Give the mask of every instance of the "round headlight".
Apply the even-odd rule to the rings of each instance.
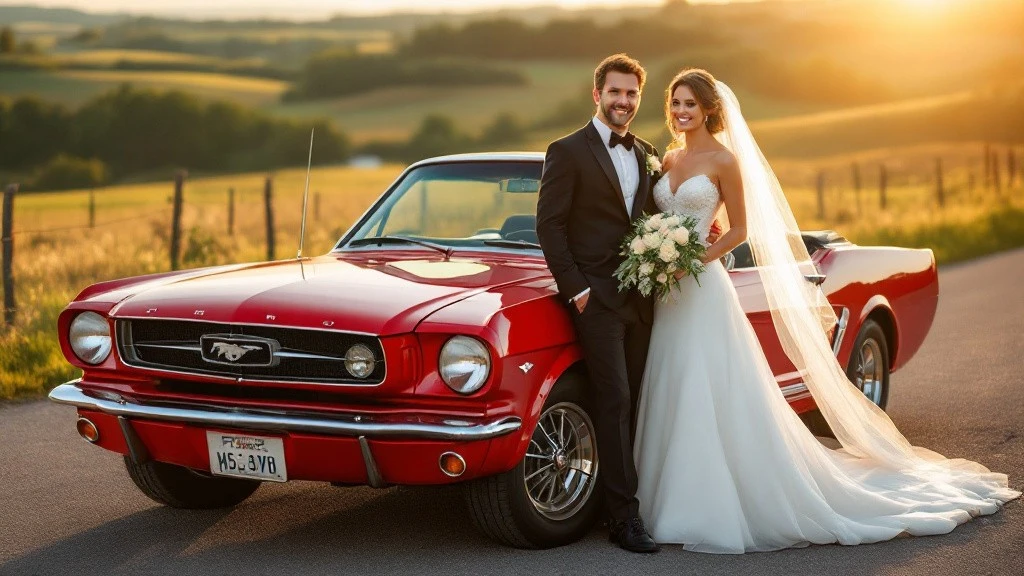
[[[446,342],[441,351],[439,361],[439,373],[444,382],[453,390],[462,394],[470,394],[478,390],[485,382],[488,376],[490,367],[490,357],[485,345],[476,339],[465,336],[454,336]]]
[[[361,344],[357,344],[348,349],[345,355],[345,366],[349,373],[358,378],[367,378],[374,370],[376,361],[372,351],[366,346]]]
[[[104,361],[111,352],[112,343],[109,326],[107,319],[95,312],[85,312],[75,317],[70,326],[69,335],[69,343],[74,353],[79,359],[88,364],[95,365]]]

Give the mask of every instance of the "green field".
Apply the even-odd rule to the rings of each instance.
[[[170,63],[187,64],[200,64],[213,65],[228,62],[219,58],[192,54],[146,50],[116,49],[95,49],[56,53],[55,59],[61,63],[90,65],[97,66],[111,66],[121,62],[129,62],[137,64],[166,64]]]
[[[566,62],[562,63],[531,63],[520,67],[529,79],[528,85],[507,87],[456,87],[452,88],[422,87],[391,88],[333,100],[279,104],[268,107],[272,112],[291,117],[329,117],[350,134],[356,142],[374,139],[402,139],[415,131],[421,119],[428,114],[442,114],[454,118],[461,129],[477,133],[500,112],[512,112],[528,123],[542,117],[553,107],[569,97],[590,98],[588,88],[593,72],[593,63]]]
[[[263,106],[276,102],[289,85],[285,82],[271,79],[245,77],[226,74],[197,72],[97,70],[23,71],[0,71],[0,82],[3,86],[2,95],[14,98],[31,95],[75,107],[126,82],[144,88],[183,90],[210,100],[228,100],[252,106]]]

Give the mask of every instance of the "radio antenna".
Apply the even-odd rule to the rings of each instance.
[[[311,165],[311,161],[313,145],[313,139],[315,131],[315,126],[311,131],[309,153],[303,201],[302,219],[301,221],[300,240],[297,258],[301,261],[306,223],[306,218],[308,199],[308,194]]]

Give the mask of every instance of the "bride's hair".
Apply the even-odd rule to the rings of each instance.
[[[684,85],[688,87],[694,95],[701,109],[706,115],[706,125],[711,135],[720,132],[724,129],[724,124],[722,112],[722,99],[716,87],[716,80],[710,73],[705,70],[697,68],[683,69],[672,80],[666,92],[665,105],[665,115],[667,128],[674,139],[669,148],[678,147],[678,133],[675,129],[671,113],[671,101],[677,88]]]

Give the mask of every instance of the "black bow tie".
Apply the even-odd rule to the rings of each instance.
[[[632,150],[635,140],[635,136],[628,131],[624,136],[612,131],[609,142],[609,147],[612,148],[620,144],[627,150]]]

